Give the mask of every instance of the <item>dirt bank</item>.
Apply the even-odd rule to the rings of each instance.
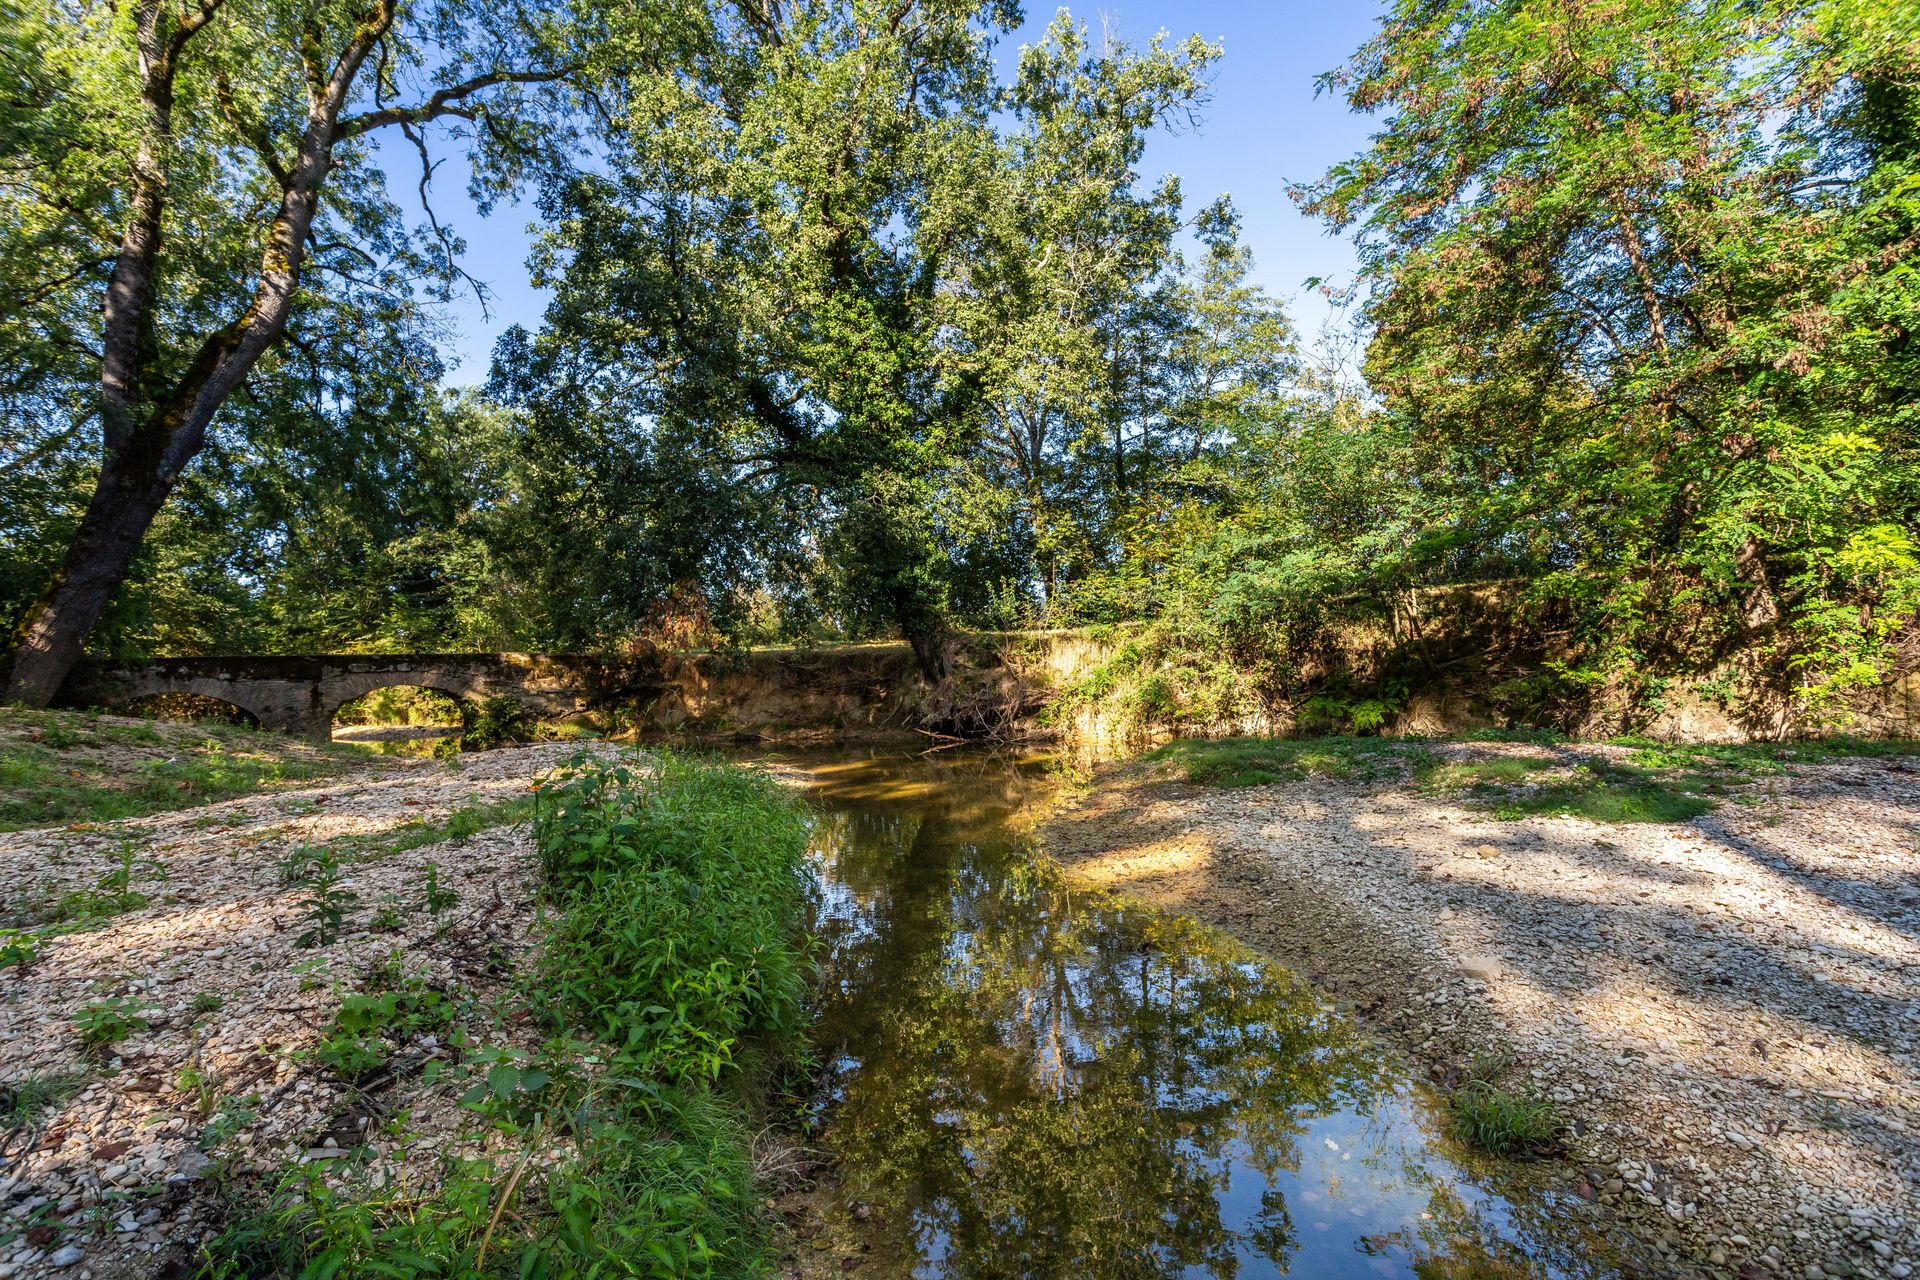
[[[1608,825],[1566,816],[1507,820],[1419,791],[1404,774],[1368,781],[1307,780],[1226,791],[1190,785],[1147,763],[1102,767],[1088,791],[1044,828],[1049,846],[1077,876],[1219,924],[1328,986],[1446,1080],[1479,1055],[1512,1054],[1510,1079],[1551,1097],[1571,1126],[1565,1176],[1582,1195],[1608,1203],[1683,1264],[1726,1275],[1910,1277],[1920,1260],[1920,764],[1898,759],[1789,767],[1688,822]],[[1579,749],[1484,745],[1440,748],[1460,758],[1581,753]]]

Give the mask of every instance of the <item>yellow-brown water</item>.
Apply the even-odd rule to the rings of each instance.
[[[843,1200],[866,1205],[867,1275],[949,1277],[1598,1277],[1618,1274],[1599,1258],[1574,1203],[1468,1158],[1444,1137],[1444,1116],[1394,1057],[1303,981],[1192,921],[1069,889],[1036,849],[1027,828],[1059,785],[1057,766],[1046,758],[865,756],[792,756],[813,784],[821,891],[818,1051],[829,1067],[832,1097],[824,1139],[837,1158]]]

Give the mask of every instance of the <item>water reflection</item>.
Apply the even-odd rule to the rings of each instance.
[[[1393,1061],[1300,981],[1197,923],[1070,890],[1036,855],[1021,823],[1053,781],[1045,761],[845,759],[812,768],[820,814],[815,837],[822,868],[822,1051],[833,1065],[836,1102],[828,1132],[852,1196],[872,1203],[871,1244],[885,1274],[962,1277],[1609,1276],[1542,1197],[1501,1198],[1437,1141],[1432,1114]]]

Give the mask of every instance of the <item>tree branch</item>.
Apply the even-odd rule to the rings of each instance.
[[[380,127],[421,124],[447,115],[459,115],[470,120],[474,109],[466,104],[466,99],[485,89],[503,84],[551,83],[573,74],[578,68],[567,66],[551,70],[490,72],[436,91],[423,103],[406,107],[389,107],[367,112],[341,121],[335,131],[336,140],[348,140]]]

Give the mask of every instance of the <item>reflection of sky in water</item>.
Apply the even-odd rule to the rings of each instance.
[[[874,1204],[870,1230],[878,1273],[928,1276],[1311,1277],[1596,1277],[1609,1275],[1541,1197],[1502,1198],[1447,1153],[1430,1110],[1390,1059],[1293,976],[1259,962],[1222,935],[1104,897],[1068,891],[1033,860],[1031,845],[1006,822],[1048,785],[1044,773],[953,757],[932,764],[894,761],[836,769],[817,793],[823,988],[820,1048],[836,1085],[828,1138],[841,1157],[848,1195]]]

